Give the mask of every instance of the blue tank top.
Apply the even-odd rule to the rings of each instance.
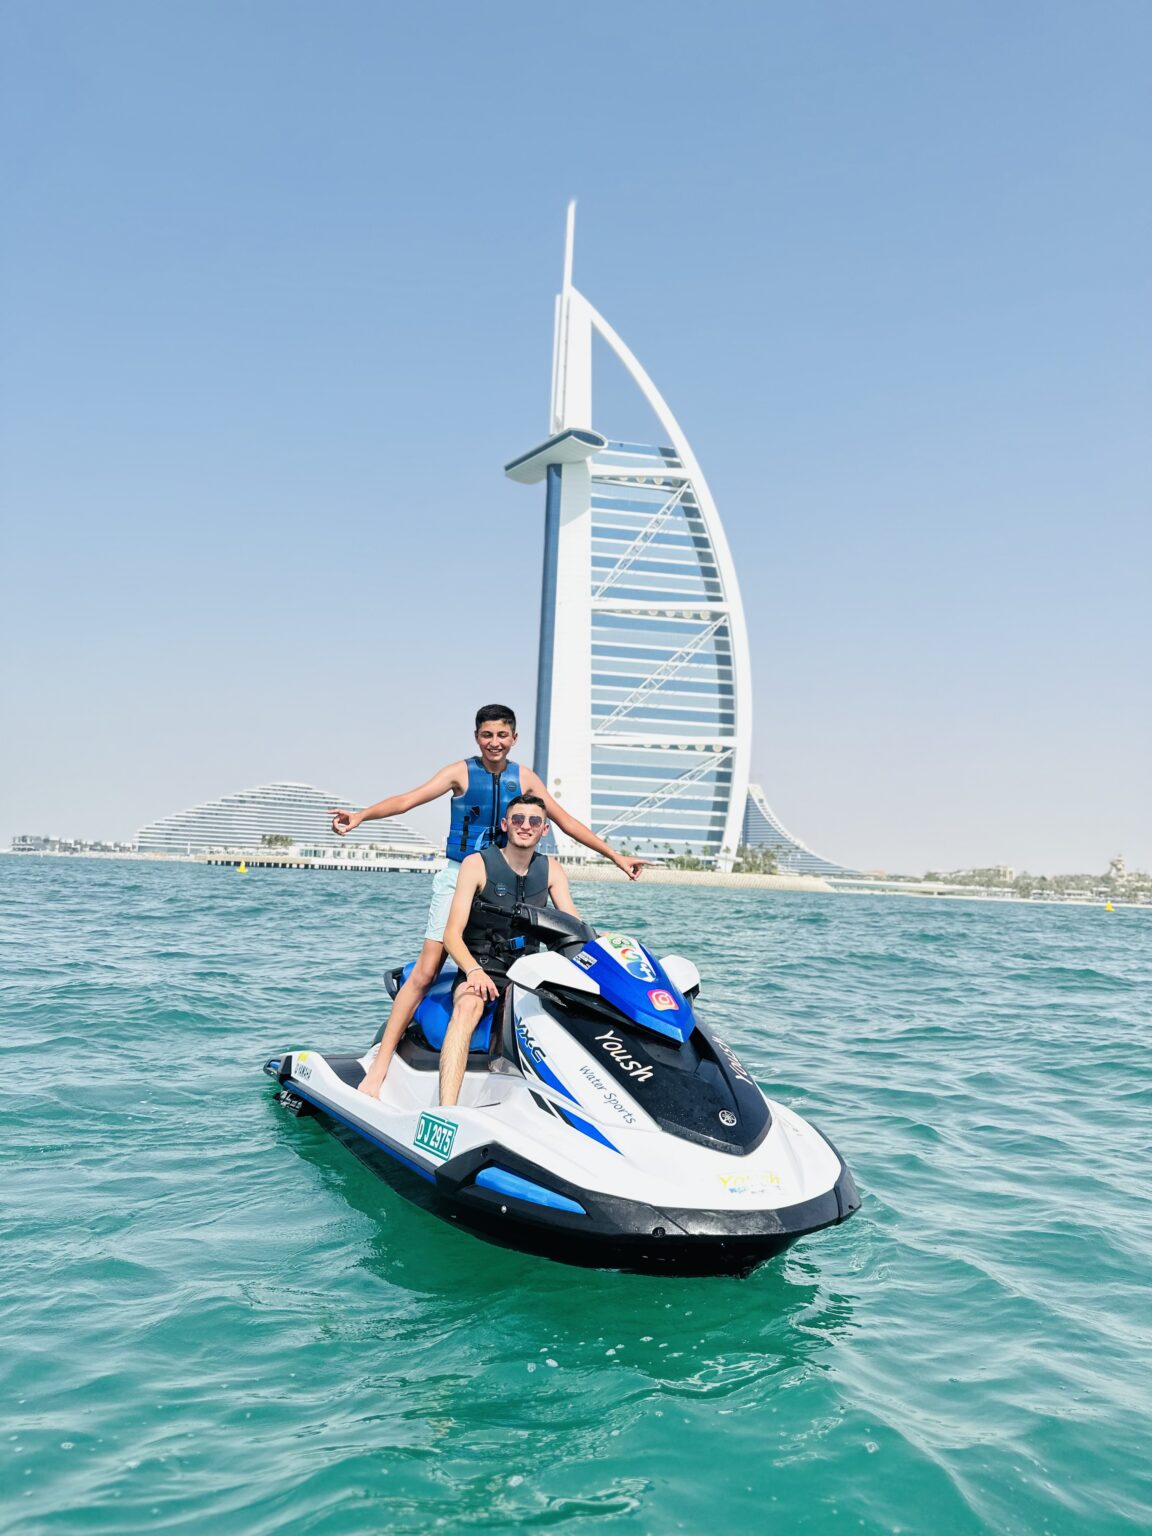
[[[453,797],[451,808],[451,823],[445,852],[450,860],[460,862],[470,854],[490,846],[502,846],[505,840],[500,824],[506,814],[509,803],[521,793],[520,766],[506,761],[503,773],[495,775],[486,770],[479,755],[468,759],[468,782],[463,794]]]

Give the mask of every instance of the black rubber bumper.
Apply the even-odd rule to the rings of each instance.
[[[687,1273],[744,1273],[791,1246],[797,1239],[845,1221],[859,1208],[860,1200],[852,1175],[843,1163],[835,1186],[818,1197],[776,1210],[746,1210],[657,1207],[581,1188],[495,1144],[459,1154],[436,1171],[436,1188],[457,1219],[496,1241],[580,1265],[646,1271],[678,1270]],[[476,1175],[493,1164],[544,1186],[584,1207],[584,1214],[548,1208],[476,1185]]]

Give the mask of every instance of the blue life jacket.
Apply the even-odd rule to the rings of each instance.
[[[506,840],[500,825],[512,800],[521,793],[520,766],[508,761],[500,775],[490,774],[478,755],[468,759],[468,782],[463,794],[453,797],[451,805],[451,822],[445,853],[450,860],[461,862],[469,855],[489,846],[503,846]]]

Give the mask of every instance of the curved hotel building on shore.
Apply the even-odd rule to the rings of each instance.
[[[749,802],[752,699],[748,642],[736,570],[717,509],[698,461],[669,407],[632,351],[572,282],[573,210],[569,208],[563,288],[556,301],[550,437],[504,467],[510,479],[545,486],[545,535],[534,766],[554,796],[574,815],[614,842],[654,859],[685,853],[726,868],[741,843],[774,849],[782,866],[808,872],[803,859],[815,861],[821,873],[844,872],[788,835],[763,801]],[[593,429],[593,338],[607,345],[649,409],[661,436],[654,444],[613,438]]]
[[[428,840],[397,818],[369,823],[341,837],[331,830],[332,811],[358,809],[352,802],[303,783],[277,782],[238,792],[170,815],[144,826],[137,832],[136,845],[142,852],[189,854],[225,850],[252,850],[259,847],[264,836],[290,837],[294,844],[306,844],[310,851],[322,852],[354,845],[363,848],[372,845],[418,860],[431,859],[438,851]]]

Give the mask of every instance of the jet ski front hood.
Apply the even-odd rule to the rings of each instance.
[[[690,1038],[696,1023],[691,1003],[670,978],[663,965],[635,937],[607,931],[585,945],[571,960],[595,981],[603,998],[632,1022],[678,1044]]]

